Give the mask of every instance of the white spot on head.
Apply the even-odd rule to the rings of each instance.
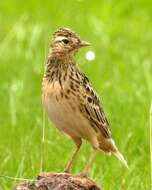
[[[93,61],[95,58],[95,53],[92,51],[88,51],[85,56],[88,61]]]

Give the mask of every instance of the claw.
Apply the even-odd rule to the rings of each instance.
[[[85,172],[83,172],[77,175],[78,176],[82,178],[87,178],[88,176],[89,175]]]
[[[65,173],[70,173],[68,169],[65,168],[63,171]]]

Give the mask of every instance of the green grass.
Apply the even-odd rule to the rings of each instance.
[[[72,0],[60,1],[36,1],[2,0],[0,3],[0,110],[0,174],[17,177],[26,178],[33,178],[38,175],[41,169],[41,154],[43,151],[43,171],[62,171],[65,165],[75,148],[74,144],[67,138],[61,134],[50,124],[46,117],[45,130],[45,141],[42,147],[42,137],[43,115],[41,101],[41,83],[43,72],[44,61],[46,56],[51,33],[60,26],[70,27],[80,35],[82,39],[86,40],[92,43],[91,47],[80,51],[77,55],[76,58],[81,68],[89,77],[91,81],[102,100],[105,111],[110,123],[112,132],[117,145],[128,161],[130,168],[129,170],[125,169],[114,157],[108,157],[101,153],[97,154],[95,161],[89,176],[103,186],[105,190],[146,190],[150,189],[150,174],[149,131],[148,120],[150,103],[152,96],[152,53],[152,29],[151,22],[152,18],[151,5],[150,1],[141,0],[111,1]],[[72,168],[72,173],[79,173],[83,168],[88,159],[91,148],[89,144],[84,142],[79,155]],[[8,190],[18,182],[0,177],[0,190]],[[88,62],[83,55],[90,49],[96,53],[96,58],[93,62]]]

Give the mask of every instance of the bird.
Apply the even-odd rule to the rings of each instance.
[[[64,172],[69,172],[72,165],[79,151],[82,144],[82,140],[88,141],[92,146],[92,151],[90,155],[89,159],[84,169],[81,173],[82,176],[87,176],[90,169],[92,165],[97,151],[101,151],[109,155],[113,154],[122,162],[124,166],[128,167],[127,162],[123,156],[119,151],[112,137],[110,128],[109,123],[106,117],[99,97],[93,88],[88,78],[80,69],[78,65],[75,60],[75,55],[78,50],[91,44],[81,39],[78,34],[68,28],[59,28],[53,33],[50,45],[49,46],[48,54],[45,65],[44,74],[42,82],[42,102],[44,109],[50,120],[60,132],[65,134],[71,138],[76,145],[76,148],[71,158],[66,165]]]

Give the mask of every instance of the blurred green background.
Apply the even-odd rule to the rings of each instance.
[[[79,51],[76,57],[76,59],[82,71],[86,73],[101,98],[105,111],[110,123],[112,132],[117,145],[128,161],[130,168],[129,170],[125,169],[114,157],[109,157],[99,152],[96,157],[95,161],[89,176],[103,186],[105,190],[141,190],[150,189],[149,125],[148,127],[150,102],[152,97],[152,12],[152,6],[150,2],[145,0],[106,1],[96,0],[97,1],[85,0],[46,1],[32,0],[23,1],[17,0],[1,0],[0,3],[0,111],[0,175],[5,175],[24,178],[35,178],[43,167],[43,171],[62,171],[66,163],[75,149],[75,145],[67,138],[61,134],[48,122],[47,117],[43,120],[43,114],[41,102],[41,83],[43,75],[43,68],[48,49],[48,45],[51,38],[51,34],[59,27],[69,27],[78,33],[82,39],[86,40],[92,43],[91,47]],[[79,173],[85,165],[88,159],[92,147],[85,141],[79,155],[72,168],[72,173]],[[14,180],[10,180],[0,177],[0,190],[6,190],[18,183]],[[89,63],[85,58],[85,53],[89,50],[95,51],[96,59]],[[45,124],[45,140],[42,145],[42,128]]]

